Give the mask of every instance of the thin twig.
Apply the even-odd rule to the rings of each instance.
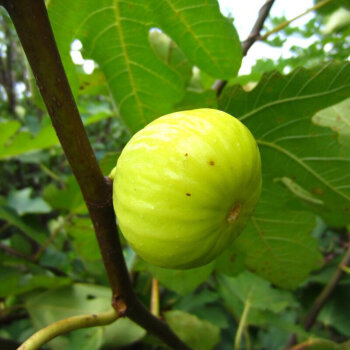
[[[119,317],[117,311],[113,309],[106,312],[97,314],[81,315],[68,318],[55,322],[46,327],[41,329],[35,333],[22,344],[17,350],[34,350],[38,349],[45,344],[54,338],[58,336],[69,332],[74,330],[79,329],[98,326],[102,326],[110,324],[116,320]]]
[[[250,301],[250,297],[249,295],[244,305],[244,308],[240,319],[238,328],[236,334],[234,344],[234,349],[236,350],[238,350],[242,347],[240,347],[242,335],[243,335],[245,327],[246,327],[247,319],[251,304]]]
[[[42,255],[50,244],[55,240],[58,235],[63,229],[67,223],[72,217],[74,215],[73,213],[69,213],[63,220],[58,227],[55,228],[55,229],[45,242],[40,246],[38,250],[33,257],[33,261],[39,261]]]
[[[331,296],[334,290],[345,273],[344,268],[350,267],[350,247],[349,247],[343,257],[337,268],[332,276],[319,295],[314,302],[304,319],[303,323],[305,330],[309,331],[312,327],[316,321],[318,315],[321,310],[327,302]],[[297,338],[296,334],[292,334],[290,337],[286,346],[286,350],[297,343]]]
[[[88,208],[95,230],[96,235],[113,294],[113,303],[119,315],[122,312],[131,319],[161,339],[171,348],[189,350],[190,348],[176,336],[166,323],[153,316],[138,300],[135,296],[125,262],[121,245],[118,234],[112,200],[112,182],[103,176],[88,138],[81,119],[69,85],[55,41],[49,20],[44,0],[19,0],[13,1],[7,0],[2,2],[11,17],[31,67],[39,89],[46,106],[57,135],[79,185]]]
[[[16,250],[11,247],[4,244],[0,243],[0,250],[1,250],[9,255],[13,255],[11,256],[22,258],[30,262],[33,262],[32,258],[29,256],[21,252]]]
[[[8,325],[19,320],[29,318],[29,314],[26,312],[21,312],[23,313],[8,314],[10,315],[2,316],[0,318],[0,327],[3,327]]]
[[[41,265],[38,261],[34,261],[32,257],[27,255],[1,243],[0,244],[0,250],[1,250],[7,254],[16,257],[23,259],[31,263],[51,272],[55,275],[57,276],[64,277],[68,276],[66,273],[52,266]]]
[[[262,36],[261,36],[260,40],[263,41],[267,39],[270,35],[279,31],[283,29],[289,25],[289,24],[298,19],[306,14],[310,12],[318,9],[324,6],[334,0],[323,0],[307,10],[291,19],[284,22],[274,28],[273,29]]]
[[[311,308],[307,314],[304,320],[304,327],[307,331],[311,329],[315,322],[320,311],[329,299],[334,290],[345,273],[342,267],[346,267],[350,265],[350,246],[346,252],[338,267],[327,284],[314,302]]]
[[[9,228],[12,224],[8,222],[7,222],[2,226],[1,226],[0,230],[0,234],[2,233]]]
[[[250,48],[260,37],[260,32],[262,29],[265,21],[268,16],[272,6],[275,0],[267,0],[264,4],[259,11],[258,17],[247,39],[242,42],[242,53],[245,57]],[[219,97],[223,89],[227,85],[227,80],[217,80],[213,85],[212,89],[216,91]]]
[[[42,163],[39,163],[40,168],[49,176],[54,180],[58,182],[64,190],[66,187],[66,185],[62,179],[47,167]]]

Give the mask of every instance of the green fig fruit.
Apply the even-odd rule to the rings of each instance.
[[[197,267],[209,263],[234,241],[246,225],[259,199],[261,190],[261,163],[257,143],[248,129],[237,119],[223,112],[212,109],[198,109],[173,113],[156,119],[133,136],[122,152],[111,175],[113,179],[113,201],[118,223],[123,234],[131,246],[145,261],[161,267],[184,269]]]

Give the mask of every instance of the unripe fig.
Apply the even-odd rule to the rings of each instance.
[[[113,188],[113,201],[118,223],[123,234],[132,247],[145,261],[161,267],[185,269],[197,267],[209,263],[234,241],[246,225],[258,201],[261,190],[261,166],[258,146],[250,131],[237,119],[223,112],[212,109],[199,109],[173,113],[156,119],[132,137],[122,152],[111,175],[114,179]]]

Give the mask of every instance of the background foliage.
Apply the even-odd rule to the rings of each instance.
[[[237,76],[242,58],[240,42],[232,21],[221,14],[216,0],[150,1],[82,1],[52,0],[47,3],[51,23],[69,80],[92,145],[105,175],[113,168],[120,152],[132,134],[160,115],[178,110],[196,108],[218,108],[235,116],[248,126],[258,141],[263,163],[263,195],[250,223],[238,240],[213,263],[193,270],[180,271],[157,268],[140,260],[124,241],[124,253],[137,295],[149,306],[153,277],[160,281],[160,313],[179,336],[196,349],[232,349],[236,336],[236,349],[284,349],[292,332],[310,348],[347,349],[346,341],[350,336],[350,279],[348,274],[343,278],[322,310],[314,327],[308,332],[301,325],[303,318],[324,286],[329,282],[349,244],[350,202],[350,124],[349,1],[333,1],[320,9],[304,27],[288,26],[266,39],[268,45],[281,47],[289,36],[317,37],[309,47],[292,47],[290,58],[277,60],[259,59],[249,75]],[[56,320],[81,313],[104,311],[109,307],[110,291],[91,222],[79,189],[61,149],[26,62],[8,15],[1,8],[0,57],[0,165],[0,348],[13,348],[36,330]],[[128,319],[122,319],[109,326],[82,330],[60,337],[49,343],[51,349],[83,349],[118,348],[153,349],[164,346]],[[71,60],[71,45],[74,40],[81,41],[83,58],[95,61],[95,70],[89,75]],[[218,99],[212,85],[216,79],[227,79],[229,83]],[[286,18],[270,18],[266,23],[265,32],[284,22]],[[243,337],[237,346],[237,328],[243,326]]]

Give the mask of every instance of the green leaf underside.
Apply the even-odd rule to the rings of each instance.
[[[208,350],[213,349],[216,344],[220,342],[220,329],[216,326],[208,321],[202,320],[195,316],[190,314],[183,311],[176,310],[172,310],[165,313],[164,315],[165,319],[170,326],[174,331],[185,343],[189,345],[194,349]]]
[[[269,325],[273,325],[281,331],[288,333],[295,333],[303,337],[307,334],[300,325],[295,325],[295,311],[292,310],[299,306],[292,293],[280,289],[274,288],[265,280],[247,271],[241,272],[241,274],[234,278],[221,275],[218,276],[218,292],[225,302],[228,308],[235,318],[240,319],[245,308],[248,308],[247,325],[253,325],[261,327],[265,327]]]
[[[38,275],[34,276],[31,274],[24,274],[23,271],[19,271],[8,266],[4,267],[0,267],[0,296],[5,298],[10,295],[18,295],[30,292],[34,290],[48,289],[52,289],[57,288],[63,286],[69,285],[71,282],[70,278],[66,277],[61,277],[45,275]]]
[[[51,183],[45,187],[43,193],[43,197],[47,203],[49,203],[52,208],[57,209],[66,210],[72,213],[80,213],[84,214],[88,212],[85,204],[78,184],[76,180],[72,175],[67,180],[65,189],[58,189],[55,185]]]
[[[318,317],[318,321],[323,323],[327,327],[332,327],[345,336],[350,337],[350,320],[346,311],[344,314],[344,305],[350,305],[349,286],[349,282],[343,285],[338,287],[331,299],[327,301],[327,303],[321,311]]]
[[[33,136],[30,132],[26,131],[17,132],[20,127],[20,123],[16,121],[9,121],[5,123],[0,123],[1,132],[0,141],[0,159],[8,158],[32,151],[39,150],[51,147],[57,145],[59,142],[54,130],[51,125],[43,127],[37,135]]]
[[[150,5],[153,10],[152,14],[155,18],[156,22],[182,49],[191,62],[196,66],[215,77],[223,79],[227,79],[235,76],[241,64],[242,55],[241,50],[241,45],[237,33],[231,23],[220,12],[217,0],[202,1],[198,0],[167,0],[163,1],[151,0]]]
[[[257,140],[261,152],[263,177],[263,187],[262,196],[253,218],[247,228],[234,245],[233,251],[242,251],[245,255],[245,262],[247,267],[281,287],[294,288],[305,278],[310,271],[320,265],[320,256],[317,250],[317,244],[309,235],[313,225],[313,214],[299,210],[307,208],[322,216],[329,224],[342,225],[350,222],[350,149],[338,145],[336,134],[327,128],[317,126],[312,123],[312,117],[319,110],[339,102],[350,95],[350,63],[329,63],[309,70],[299,69],[286,76],[273,72],[264,75],[257,87],[248,93],[239,86],[228,87],[219,101],[219,108],[226,111],[239,119],[250,129]]]
[[[163,285],[181,295],[185,295],[194,290],[202,283],[208,278],[213,269],[213,264],[208,264],[197,268],[185,270],[181,270],[167,269],[149,265],[149,269],[153,276],[157,278]]]
[[[350,98],[349,98],[337,104],[320,111],[314,115],[313,120],[316,124],[329,127],[333,130],[339,134],[339,143],[343,144],[349,147],[350,145]]]
[[[205,1],[192,0],[184,5],[177,1],[167,1],[162,8],[157,9],[160,3],[146,3],[134,0],[123,1],[119,0],[105,0],[97,2],[86,2],[79,0],[72,3],[67,0],[50,0],[48,7],[50,19],[60,48],[66,52],[70,43],[77,38],[83,43],[84,56],[97,62],[106,77],[107,84],[119,110],[121,117],[131,131],[135,132],[157,117],[171,112],[174,104],[180,101],[184,95],[186,81],[182,67],[173,62],[164,62],[150,45],[149,32],[156,25],[167,32],[192,62],[217,77],[235,76],[241,63],[241,51],[238,37],[232,24],[221,15],[216,1]],[[172,14],[170,26],[162,20],[169,10]],[[210,13],[208,20],[194,21],[199,12],[203,17]],[[70,11],[65,10],[69,7]]]
[[[322,264],[322,258],[318,251],[316,240],[309,235],[315,223],[313,215],[309,212],[297,211],[289,208],[288,203],[290,196],[288,192],[281,190],[277,184],[270,184],[263,177],[264,185],[261,198],[255,213],[252,219],[245,230],[233,245],[232,251],[240,253],[244,255],[246,267],[277,285],[286,288],[294,288],[298,286],[302,280],[306,278],[310,271],[318,267]]]
[[[68,234],[74,238],[74,247],[76,252],[80,256],[85,260],[90,261],[94,261],[100,264],[101,256],[96,238],[91,220],[88,218],[75,218],[72,223],[67,229]]]
[[[8,198],[8,202],[9,206],[16,210],[16,212],[20,215],[39,213],[48,213],[51,211],[51,207],[40,197],[32,198],[33,189],[29,187],[16,191],[11,191]]]
[[[46,240],[46,234],[44,228],[36,226],[33,227],[33,223],[28,221],[24,218],[19,216],[13,208],[9,207],[7,201],[5,197],[0,196],[0,218],[4,220],[10,224],[17,227],[25,233],[30,237],[36,241],[41,244]]]
[[[170,66],[180,73],[183,84],[187,85],[192,75],[192,66],[180,48],[176,45],[174,41],[164,33],[157,30],[150,30],[149,37],[150,43],[153,49],[162,61]]]
[[[296,304],[291,293],[283,290],[272,288],[270,283],[248,271],[244,271],[236,277],[232,278],[224,276],[220,276],[220,284],[222,285],[238,298],[243,303],[249,302],[251,308],[262,310],[269,310],[276,313],[281,312],[287,308],[292,306],[296,306]]]

